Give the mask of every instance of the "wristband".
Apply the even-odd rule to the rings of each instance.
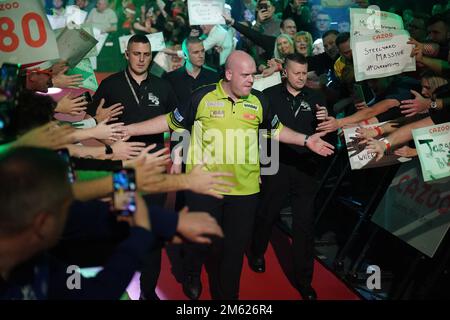
[[[304,146],[307,146],[307,142],[310,136],[309,135],[305,135],[304,142]]]
[[[380,141],[383,141],[386,147],[385,152],[386,153],[390,152],[391,148],[391,145],[388,139],[386,138],[384,138]]]
[[[377,125],[374,129],[376,130],[378,136],[381,136],[382,135],[382,131],[380,127],[378,126]]]

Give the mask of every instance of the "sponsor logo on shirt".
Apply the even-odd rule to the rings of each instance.
[[[178,122],[182,122],[184,119],[182,115],[180,113],[177,107],[173,112],[173,114],[175,118]]]
[[[223,101],[208,101],[207,103],[206,101],[206,106],[209,107],[224,107],[225,105]]]
[[[160,103],[159,98],[152,93],[150,93],[152,92],[148,93],[148,100],[150,101],[149,105],[155,106],[159,106]]]
[[[243,115],[244,119],[250,120],[254,120],[256,119],[256,115],[254,114],[244,113]]]
[[[272,128],[274,128],[278,125],[279,121],[278,117],[279,116],[275,115],[272,120],[271,124]]]
[[[300,111],[311,111],[311,107],[309,103],[305,101],[302,101],[300,105]]]
[[[258,106],[252,104],[246,103],[245,103],[242,105],[246,108],[248,108],[256,111],[257,109],[258,111]]]
[[[223,110],[212,110],[210,113],[210,117],[213,118],[224,118],[225,116],[225,111]]]

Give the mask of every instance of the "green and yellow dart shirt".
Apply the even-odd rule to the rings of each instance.
[[[197,164],[204,163],[207,170],[211,172],[222,171],[234,173],[234,177],[226,179],[236,184],[228,195],[251,195],[259,192],[259,177],[260,173],[259,152],[259,129],[266,129],[260,134],[277,135],[283,127],[277,116],[271,114],[267,101],[261,92],[252,90],[249,96],[242,98],[235,102],[226,94],[221,82],[203,87],[195,91],[189,104],[184,107],[177,108],[167,115],[167,121],[170,128],[175,131],[186,130],[191,131],[189,151],[186,167],[187,173]]]

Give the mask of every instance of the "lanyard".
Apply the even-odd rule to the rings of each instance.
[[[126,71],[125,70],[125,75],[126,79],[131,91],[132,91],[133,95],[138,106],[140,105],[140,102],[138,98],[134,89],[134,88],[131,83],[128,75]]]

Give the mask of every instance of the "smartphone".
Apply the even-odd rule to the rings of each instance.
[[[114,191],[113,198],[112,209],[117,215],[124,216],[130,216],[134,214],[136,210],[136,190],[135,173],[134,169],[123,169],[114,171],[113,176],[113,185]]]
[[[0,102],[5,103],[14,103],[18,100],[16,99],[18,92],[19,84],[19,80],[18,76],[19,76],[20,65],[15,64],[3,63],[0,72],[1,77],[0,78]]]
[[[63,148],[65,149],[59,149],[56,151],[58,154],[64,161],[67,164],[68,168],[68,178],[70,183],[74,183],[76,181],[76,177],[74,168],[72,162],[70,158],[70,154],[68,150],[69,149]]]
[[[91,103],[92,103],[93,99],[92,101],[92,97],[91,94],[87,91],[85,92],[76,98],[83,97],[86,102]]]
[[[358,84],[354,84],[354,97],[355,103],[357,103],[366,102],[362,85]]]
[[[268,10],[268,6],[267,3],[262,3],[258,5],[258,9],[261,10]]]

